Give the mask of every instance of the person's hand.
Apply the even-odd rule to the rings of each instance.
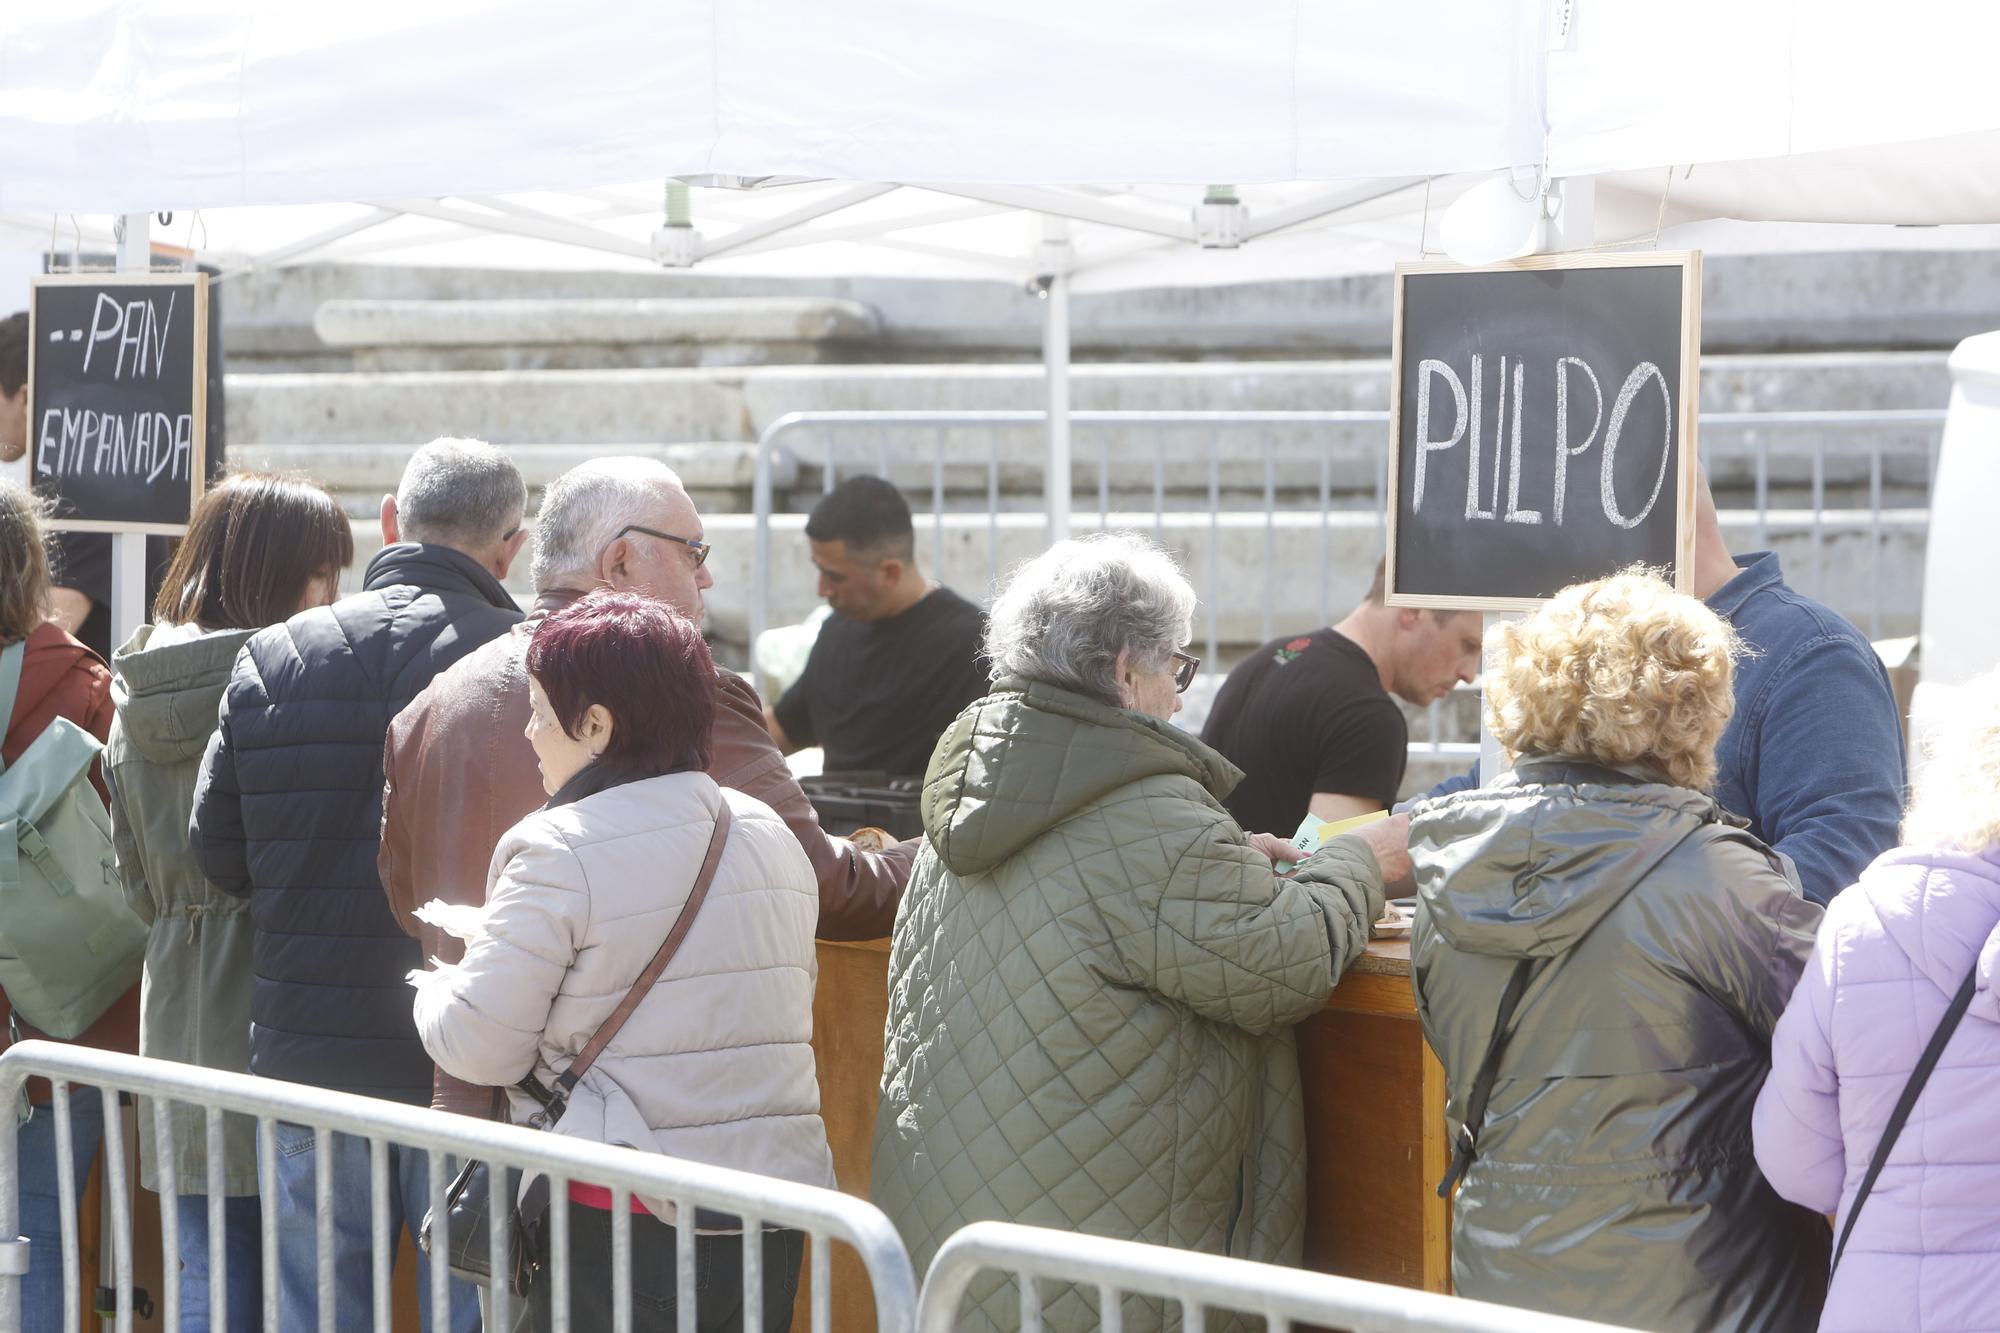
[[[1413,868],[1408,849],[1410,817],[1404,812],[1364,825],[1350,835],[1363,841],[1374,855],[1381,870],[1386,897],[1402,897],[1413,884]]]
[[[1290,841],[1269,833],[1253,833],[1248,835],[1248,841],[1252,848],[1265,856],[1275,864],[1281,862],[1299,863],[1307,858],[1307,853]]]

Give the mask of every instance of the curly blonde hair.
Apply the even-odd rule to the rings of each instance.
[[[1675,592],[1661,576],[1637,566],[1602,580],[1569,587],[1524,619],[1495,626],[1488,634],[1487,655],[1494,664],[1485,683],[1485,702],[1494,735],[1510,755],[1541,754],[1615,765],[1644,763],[1678,785],[1706,792],[1716,776],[1715,748],[1734,710],[1733,669],[1742,645],[1733,628],[1697,599]]]
[[[1964,708],[1947,730],[1940,730],[1926,746],[1926,759],[1918,775],[1903,834],[1906,845],[1953,846],[1976,855],[2000,845],[2000,669],[1970,681],[1963,691]]]

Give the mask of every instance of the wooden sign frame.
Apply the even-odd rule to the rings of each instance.
[[[1698,406],[1700,379],[1701,251],[1648,251],[1635,253],[1601,252],[1538,256],[1488,265],[1468,266],[1446,261],[1400,263],[1395,268],[1392,304],[1392,374],[1389,409],[1389,440],[1386,503],[1385,602],[1390,606],[1495,612],[1531,611],[1548,599],[1403,593],[1397,589],[1397,535],[1400,489],[1405,280],[1411,274],[1448,273],[1494,273],[1639,267],[1677,267],[1681,273],[1681,368],[1676,420],[1680,441],[1676,486],[1675,588],[1691,595],[1694,589],[1695,492],[1698,476]]]
[[[100,270],[76,273],[38,275],[31,280],[27,418],[29,427],[28,482],[33,490],[36,410],[34,397],[35,365],[40,330],[35,324],[36,292],[43,287],[178,286],[191,290],[194,322],[191,373],[192,431],[188,511],[191,518],[206,487],[208,316],[208,275],[197,271],[153,273]],[[186,524],[50,517],[43,526],[59,531],[185,535]]]

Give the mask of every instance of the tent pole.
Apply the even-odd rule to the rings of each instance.
[[[145,594],[146,562],[146,536],[133,532],[116,532],[111,535],[112,575],[110,591],[111,643],[114,648],[123,644],[146,618]],[[115,225],[118,271],[143,273],[150,272],[151,251],[148,213],[133,213],[120,216]]]
[[[1070,398],[1069,247],[1066,223],[1061,219],[1045,216],[1041,258],[1041,277],[1046,281],[1045,298],[1044,358],[1046,387],[1047,457],[1045,487],[1049,539],[1052,544],[1070,537],[1072,488]]]
[[[1590,177],[1564,179],[1551,183],[1544,202],[1546,220],[1543,249],[1548,253],[1589,247],[1594,241],[1595,180]],[[1488,786],[1508,769],[1507,759],[1494,734],[1485,707],[1480,708],[1481,721],[1479,783]],[[1486,613],[1482,618],[1484,631],[1489,633],[1499,625],[1520,619],[1519,613]],[[1482,680],[1495,666],[1490,650],[1482,654]]]

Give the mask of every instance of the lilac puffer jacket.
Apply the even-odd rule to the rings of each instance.
[[[1942,1333],[2000,1330],[2000,992],[2000,848],[1980,855],[1905,847],[1884,855],[1828,907],[1812,959],[1773,1035],[1772,1071],[1758,1101],[1753,1120],[1757,1160],[1779,1194],[1844,1221],[1892,1109],[1954,993],[1977,957],[1980,980],[1970,1007],[1918,1102],[1858,1220],[1824,1307],[1821,1331],[1905,1329]]]

